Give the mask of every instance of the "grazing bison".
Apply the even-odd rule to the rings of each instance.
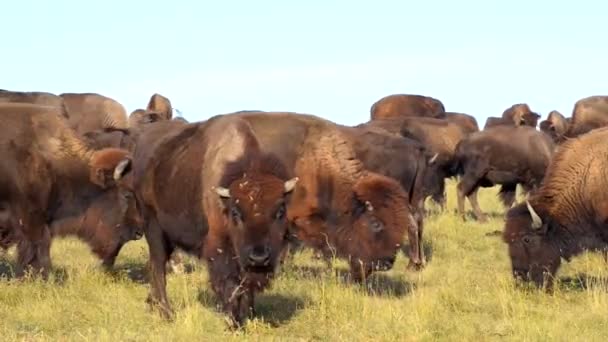
[[[206,260],[212,287],[235,326],[240,326],[252,312],[255,293],[264,289],[273,277],[278,258],[286,244],[288,222],[286,212],[290,197],[298,179],[292,178],[289,171],[276,156],[261,151],[256,136],[247,122],[233,116],[215,116],[204,123],[184,124],[171,121],[162,121],[150,126],[140,137],[134,153],[134,179],[138,200],[144,209],[145,235],[149,246],[151,270],[151,289],[148,302],[159,307],[163,316],[168,319],[173,313],[166,294],[165,266],[176,247]]]
[[[549,113],[548,118],[540,123],[540,130],[548,135],[552,138],[555,143],[560,143],[564,138],[565,133],[568,129],[569,124],[566,118],[559,112],[554,110]]]
[[[608,196],[606,196],[608,163],[604,157],[608,152],[608,128],[601,128],[579,137],[568,140],[561,145],[549,167],[542,185],[525,203],[520,204],[509,210],[502,238],[508,245],[513,275],[526,281],[532,281],[539,287],[546,285],[548,289],[552,289],[553,279],[563,258],[568,261],[585,250],[600,250],[605,251],[608,246]]]
[[[127,128],[128,124],[126,110],[120,103],[110,98],[94,93],[64,93],[59,96],[63,98],[69,118],[69,124],[78,134],[83,135],[84,133],[106,128]]]
[[[373,104],[370,110],[371,120],[398,118],[413,116],[434,117],[438,117],[445,112],[445,108],[442,102],[434,98],[420,95],[398,94],[394,94],[382,98]]]
[[[502,115],[502,118],[508,121],[512,121],[515,126],[523,125],[533,127],[537,126],[540,115],[532,111],[527,104],[523,103],[515,104],[505,110]]]
[[[500,183],[501,187],[499,195],[504,205],[509,207],[514,203],[517,184],[521,184],[527,192],[540,185],[554,150],[554,145],[551,139],[545,134],[527,126],[497,126],[490,129],[471,134],[460,142],[456,149],[457,173],[462,176],[457,186],[458,211],[464,217],[464,196],[468,197],[476,217],[480,221],[486,221],[486,216],[482,212],[477,202],[477,191],[479,187],[491,187]]]
[[[479,127],[477,121],[474,116],[468,114],[452,112],[446,112],[440,118],[458,125],[463,129],[465,133],[470,134],[479,131]]]
[[[601,127],[608,126],[608,96],[591,96],[582,99],[576,102],[573,111],[570,124],[565,136],[569,138],[575,137],[586,133],[594,129]]]
[[[112,259],[112,248],[117,242],[141,237],[141,230],[137,226],[139,213],[126,180],[130,177],[131,163],[126,150],[118,149],[107,149],[95,150],[88,148],[58,114],[58,108],[13,103],[0,105],[0,117],[2,121],[0,139],[0,153],[3,157],[0,166],[0,203],[4,212],[0,216],[3,226],[0,231],[11,232],[10,243],[17,243],[18,259],[17,276],[22,276],[25,268],[29,266],[46,277],[51,266],[50,253],[51,235],[55,233],[62,234],[61,226],[70,225],[77,235],[87,241],[96,253],[106,261]]]
[[[173,110],[171,103],[169,99],[157,93],[156,93],[151,96],[146,109],[148,111],[155,112],[159,113],[162,120],[172,120]]]
[[[418,249],[421,243],[418,239],[417,226],[408,204],[408,195],[396,180],[367,170],[354,151],[354,143],[349,136],[341,132],[336,124],[312,115],[293,113],[264,112],[231,114],[245,119],[251,124],[264,150],[271,151],[280,157],[288,168],[300,179],[287,215],[295,226],[297,238],[308,246],[324,253],[347,259],[350,263],[352,276],[355,281],[361,281],[374,270],[391,268],[406,231],[410,232],[410,267],[418,269],[424,264]]]
[[[46,92],[30,92],[12,91],[0,89],[0,103],[27,103],[46,106],[50,106],[59,108],[58,114],[59,112],[62,117],[68,118],[68,114],[64,105],[62,98],[56,95]]]

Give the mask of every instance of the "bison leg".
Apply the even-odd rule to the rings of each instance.
[[[147,223],[145,234],[149,249],[150,267],[150,293],[146,301],[152,308],[157,307],[160,311],[162,317],[166,319],[171,319],[174,314],[167,297],[166,288],[166,264],[172,251],[170,244],[166,239],[160,227],[156,221]]]
[[[484,223],[482,222],[487,222],[488,219],[486,214],[483,213],[479,205],[477,198],[477,196],[479,188],[476,188],[475,190],[470,193],[467,197],[469,201],[470,202],[475,216],[478,221]]]
[[[410,249],[409,250],[409,258],[410,260],[407,269],[419,271],[424,267],[426,261],[425,258],[422,243],[422,220],[417,213],[415,219],[413,215],[409,215],[408,230],[408,236]]]
[[[104,270],[108,271],[112,269],[115,263],[115,261],[123,245],[123,243],[118,243],[112,248],[108,250],[108,252],[94,250],[94,253],[98,255],[102,260],[101,265]]]
[[[26,268],[30,267],[35,274],[41,274],[44,279],[48,279],[48,274],[51,268],[50,252],[51,242],[51,235],[50,230],[44,221],[43,216],[36,216],[24,226],[24,238],[20,239],[17,248],[18,253],[17,262],[16,275],[19,279],[24,276]]]
[[[445,211],[446,207],[445,183],[445,179],[441,179],[438,183],[437,192],[431,197],[434,202],[439,205],[442,212]]]
[[[501,187],[499,193],[499,197],[504,206],[508,209],[512,207],[515,202],[516,195],[517,183],[508,183],[501,185]]]
[[[222,304],[222,309],[229,317],[232,328],[238,328],[244,325],[248,316],[250,315],[253,309],[253,297],[251,292],[245,285],[245,281],[240,278],[240,267],[230,247],[226,246],[225,248],[221,248],[221,252],[212,257],[208,258],[208,267],[211,285],[214,291],[219,298]]]

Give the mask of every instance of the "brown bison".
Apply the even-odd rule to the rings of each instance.
[[[56,95],[46,92],[30,92],[12,91],[0,89],[0,103],[27,103],[46,106],[50,106],[59,108],[58,114],[59,112],[62,117],[68,118],[68,114],[64,105],[62,98]]]
[[[486,130],[493,127],[503,125],[509,125],[513,126],[514,124],[512,120],[508,119],[504,119],[501,117],[495,117],[489,116],[491,117],[487,117],[483,130]]]
[[[481,210],[477,202],[477,191],[479,187],[490,187],[500,184],[501,188],[499,195],[504,205],[508,207],[512,206],[515,198],[517,184],[521,184],[526,191],[533,190],[540,185],[554,150],[554,145],[551,139],[545,134],[531,127],[525,126],[509,126],[503,125],[471,134],[460,142],[456,148],[457,172],[461,177],[457,187],[458,211],[464,217],[464,196],[468,197],[476,217],[480,221],[486,221],[486,217]]]
[[[539,287],[546,285],[548,289],[552,289],[553,279],[563,259],[568,260],[586,250],[606,250],[608,246],[608,230],[606,224],[608,217],[608,198],[605,193],[608,183],[606,172],[608,165],[604,157],[608,151],[608,128],[602,128],[564,142],[556,153],[548,169],[542,186],[524,204],[520,204],[509,210],[502,238],[507,243],[514,277],[528,281],[532,281]]]
[[[532,111],[527,104],[523,103],[518,103],[520,104],[515,104],[505,110],[502,115],[502,118],[508,121],[512,121],[515,126],[523,125],[533,127],[537,126],[540,115]]]
[[[434,98],[420,95],[398,94],[394,94],[382,98],[373,104],[370,110],[371,120],[399,118],[414,116],[433,117],[438,117],[445,112],[445,108],[442,102]]]
[[[596,128],[608,126],[608,96],[591,96],[582,99],[576,102],[573,111],[570,124],[565,136],[569,138],[575,137],[588,132]]]
[[[247,122],[233,116],[215,116],[204,123],[184,124],[171,121],[162,121],[150,126],[140,137],[134,153],[134,183],[139,201],[144,209],[145,235],[149,246],[151,270],[151,288],[148,302],[159,307],[163,316],[169,318],[173,313],[166,294],[165,266],[176,247],[206,260],[212,287],[235,326],[240,326],[252,312],[255,293],[264,289],[273,277],[278,258],[285,246],[288,225],[286,209],[297,181],[277,157],[261,150],[255,134]]]
[[[342,132],[336,124],[312,115],[270,112],[250,113],[231,114],[245,119],[251,124],[264,150],[271,151],[281,158],[285,164],[300,180],[287,215],[295,225],[296,236],[307,245],[324,253],[347,259],[351,267],[351,274],[355,281],[360,281],[376,269],[388,269],[392,267],[396,253],[401,245],[406,229],[410,234],[410,263],[419,269],[422,264],[420,256],[418,234],[413,234],[418,228],[408,205],[408,195],[396,180],[370,171],[357,157],[351,138]]]
[[[63,99],[69,118],[69,124],[78,134],[83,135],[84,133],[106,128],[127,128],[128,124],[126,111],[124,107],[115,100],[99,94],[93,93],[64,93],[60,95]]]
[[[466,134],[473,133],[479,131],[479,127],[477,121],[474,116],[468,114],[452,112],[445,112],[440,118],[458,125],[463,129]]]
[[[151,96],[146,109],[148,111],[160,113],[161,119],[164,120],[172,120],[173,110],[171,103],[169,99],[157,93],[156,93]]]
[[[2,122],[0,138],[0,153],[3,157],[0,166],[0,200],[5,214],[0,215],[3,248],[16,242],[18,254],[17,276],[22,276],[25,267],[29,266],[46,277],[51,266],[49,251],[52,235],[63,233],[61,226],[69,225],[74,233],[88,242],[96,253],[107,263],[112,259],[113,248],[126,240],[141,237],[139,214],[131,190],[124,179],[130,177],[131,163],[126,150],[118,149],[90,150],[58,114],[58,109],[28,104],[2,104],[0,108]]]
[[[569,127],[569,123],[565,117],[559,112],[555,110],[549,113],[548,118],[540,123],[540,130],[548,135],[552,138],[555,143],[559,143],[564,140],[565,134]]]

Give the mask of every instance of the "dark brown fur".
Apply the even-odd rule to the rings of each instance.
[[[565,134],[569,127],[569,124],[564,116],[559,112],[554,110],[549,113],[548,118],[540,123],[540,130],[548,135],[552,138],[555,143],[559,143],[563,141]]]
[[[456,151],[457,171],[462,176],[457,186],[458,198],[458,211],[464,218],[464,197],[467,196],[477,219],[484,222],[487,218],[482,212],[477,202],[476,194],[479,187],[491,187],[498,184],[502,185],[500,194],[505,206],[510,207],[515,199],[516,184],[522,184],[525,190],[530,190],[539,187],[554,150],[554,144],[548,136],[528,126],[510,126],[502,125],[470,135],[459,143]]]
[[[536,127],[537,126],[540,115],[534,112],[532,112],[528,105],[524,103],[518,103],[520,104],[515,104],[505,110],[502,115],[503,119],[512,121],[515,126],[524,125],[532,127]]]
[[[51,266],[49,251],[54,228],[68,222],[80,222],[85,230],[106,229],[108,224],[114,225],[111,229],[124,239],[134,238],[140,227],[136,227],[139,216],[134,200],[122,197],[131,190],[126,182],[130,176],[130,164],[127,150],[113,149],[92,150],[88,148],[57,113],[57,109],[25,104],[0,104],[0,114],[3,123],[0,141],[2,160],[1,189],[6,189],[0,195],[0,203],[10,203],[9,210],[18,224],[9,228],[16,230],[18,257],[18,276],[23,275],[24,267],[29,266],[46,276]],[[119,177],[118,181],[114,179],[115,172]],[[120,171],[115,171],[122,164]]]
[[[561,258],[568,260],[586,250],[608,250],[608,196],[605,190],[608,186],[608,163],[605,157],[608,153],[608,128],[600,128],[584,135],[569,140],[560,145],[547,171],[543,184],[534,195],[529,198],[529,203],[542,222],[538,228],[533,228],[530,212],[525,204],[520,204],[509,211],[503,235],[504,240],[508,245],[514,276],[533,281],[537,286],[546,285],[551,289],[555,275],[561,263]]]
[[[458,125],[462,128],[464,132],[468,134],[476,132],[480,130],[477,121],[474,116],[468,114],[452,112],[446,112],[440,118]]]
[[[217,116],[203,123],[186,124],[170,121],[162,121],[150,126],[141,136],[135,151],[135,181],[138,198],[145,210],[146,236],[150,252],[151,282],[150,303],[159,305],[165,318],[172,316],[172,310],[166,295],[165,282],[165,265],[176,247],[206,260],[212,287],[222,304],[224,310],[236,326],[241,325],[252,312],[255,294],[266,287],[273,275],[286,240],[287,230],[286,210],[291,190],[286,192],[285,187],[289,177],[289,171],[278,158],[261,151],[256,137],[246,121],[231,116]],[[220,186],[230,191],[230,197],[224,197],[215,191]],[[263,264],[257,261],[259,255],[268,255]],[[171,188],[164,185],[171,180]]]
[[[419,95],[399,94],[394,94],[382,98],[373,104],[370,110],[370,116],[371,120],[398,118],[413,116],[438,117],[445,112],[445,108],[442,102],[437,99],[431,97]]]
[[[575,104],[572,114],[571,122],[568,129],[565,134],[565,138],[572,138],[586,133],[594,129],[601,127],[608,126],[608,96],[591,96],[578,100]]]
[[[351,260],[352,277],[356,280],[364,279],[376,266],[384,269],[392,267],[392,262],[402,242],[405,231],[418,231],[417,226],[408,205],[408,196],[398,182],[390,178],[370,172],[357,157],[351,138],[334,123],[312,115],[293,113],[259,112],[242,112],[237,115],[251,123],[263,149],[275,153],[296,176],[300,177],[288,215],[294,223],[299,238],[308,246]],[[370,206],[379,210],[366,211],[362,187],[370,187],[375,183],[382,184],[382,188],[394,198],[388,207],[384,207],[384,202],[375,202],[379,197],[369,196]],[[413,234],[410,243],[410,264],[418,268],[423,264],[417,234]],[[378,222],[384,223],[375,229]]]

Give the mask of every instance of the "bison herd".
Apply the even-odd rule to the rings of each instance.
[[[50,250],[53,237],[72,235],[86,242],[105,268],[110,269],[124,244],[145,236],[149,249],[150,291],[147,302],[169,320],[174,314],[166,292],[166,267],[180,260],[175,258],[177,249],[206,261],[211,286],[233,326],[241,326],[253,313],[255,295],[266,288],[290,253],[301,244],[312,249],[325,258],[338,257],[348,261],[352,281],[363,282],[374,271],[391,269],[399,250],[407,250],[410,270],[419,271],[427,264],[422,244],[427,197],[445,210],[445,178],[457,177],[458,212],[465,221],[465,196],[477,221],[487,220],[477,200],[478,188],[500,185],[499,195],[507,210],[503,235],[512,265],[513,276],[549,289],[562,258],[567,260],[585,250],[608,251],[608,198],[604,186],[608,180],[608,97],[594,96],[577,101],[570,119],[553,110],[539,125],[540,116],[523,103],[506,108],[501,117],[489,117],[482,131],[473,115],[446,111],[442,102],[428,96],[397,94],[384,97],[372,105],[370,121],[349,127],[312,115],[289,112],[243,111],[218,115],[194,124],[174,115],[170,100],[159,94],[152,95],[146,108],[127,113],[124,107],[113,99],[94,93],[60,94],[0,90],[0,154],[0,247],[17,246],[16,275],[22,277],[27,270],[46,278],[51,267]],[[528,194],[524,203],[515,204],[517,184]]]

